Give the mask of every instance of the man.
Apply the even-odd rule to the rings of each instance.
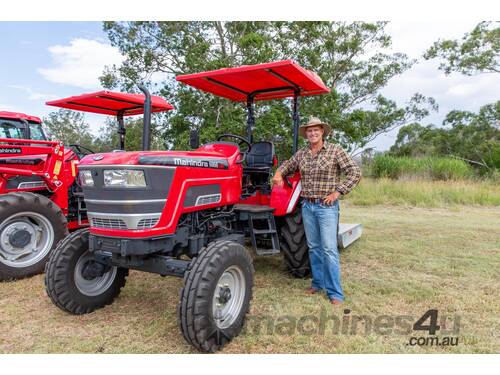
[[[324,140],[331,130],[330,126],[313,116],[308,123],[299,127],[299,134],[308,139],[309,145],[299,150],[278,168],[272,180],[273,184],[283,186],[283,176],[294,173],[298,169],[301,175],[302,214],[308,246],[312,275],[312,284],[307,293],[314,294],[325,290],[331,304],[340,305],[345,300],[341,284],[339,255],[337,245],[337,240],[339,213],[339,196],[348,194],[357,184],[361,177],[360,169],[352,159],[339,145],[328,143]],[[340,178],[340,172],[345,172],[346,178],[341,183]]]

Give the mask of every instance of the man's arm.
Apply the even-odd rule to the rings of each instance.
[[[337,149],[337,159],[340,167],[342,171],[346,173],[346,178],[340,185],[336,187],[336,191],[343,195],[348,194],[359,182],[361,178],[361,171],[359,167],[353,159],[339,146]]]
[[[272,185],[277,184],[275,185],[283,186],[283,176],[287,176],[286,175],[296,171],[298,168],[299,152],[296,152],[291,158],[283,162],[281,166],[277,169],[275,174],[272,180]]]

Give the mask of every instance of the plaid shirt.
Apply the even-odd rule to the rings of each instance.
[[[361,178],[361,172],[359,167],[347,153],[338,145],[331,143],[324,142],[322,147],[314,156],[309,146],[303,148],[297,151],[290,159],[285,161],[278,169],[284,176],[294,172],[299,169],[301,176],[301,181],[302,189],[301,196],[307,198],[323,198],[337,190],[342,195],[348,194],[357,184]],[[340,172],[345,172],[346,178],[341,184],[340,177]]]

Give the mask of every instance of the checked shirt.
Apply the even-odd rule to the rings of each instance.
[[[298,169],[301,175],[301,185],[302,187],[301,196],[305,198],[323,198],[337,190],[342,195],[348,194],[357,184],[361,178],[361,172],[359,167],[347,153],[338,145],[331,143],[324,142],[322,147],[314,156],[309,145],[297,151],[290,159],[285,161],[278,169],[283,176],[294,173]],[[345,179],[341,180],[341,173],[345,173]]]

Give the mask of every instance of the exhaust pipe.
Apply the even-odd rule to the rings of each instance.
[[[143,130],[142,147],[143,151],[150,151],[151,135],[150,131],[151,123],[151,96],[149,90],[143,85],[141,84],[137,86],[145,95],[144,107],[143,120]]]

